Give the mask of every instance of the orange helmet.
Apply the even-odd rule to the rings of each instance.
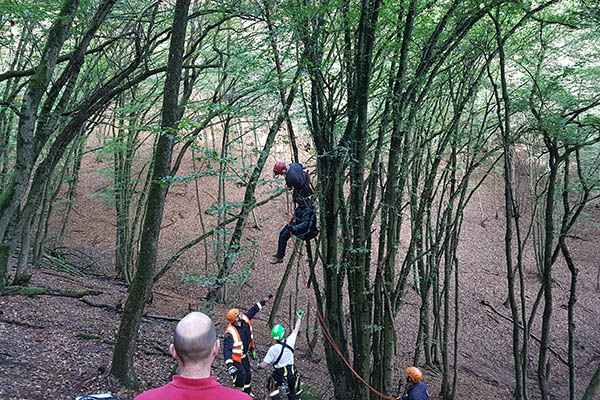
[[[235,321],[239,314],[239,309],[235,308],[232,309],[231,309],[226,313],[226,317],[228,321],[233,323]]]
[[[412,366],[407,368],[407,374],[411,381],[415,383],[417,383],[421,381],[423,376],[421,370],[416,367]]]

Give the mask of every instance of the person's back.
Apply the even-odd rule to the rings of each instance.
[[[186,378],[175,374],[171,382],[164,386],[150,390],[141,394],[134,399],[139,400],[210,400],[214,399],[225,400],[247,400],[252,397],[238,390],[222,386],[217,381],[213,376],[199,379],[195,378]]]
[[[293,189],[293,196],[299,195],[303,197],[310,197],[313,193],[313,192],[310,186],[310,181],[308,175],[304,170],[302,164],[298,163],[291,163],[287,168],[285,176],[285,180],[288,187]]]
[[[409,400],[430,400],[427,389],[426,385],[421,381],[420,382],[411,384],[408,388],[406,394],[407,397],[402,399]]]
[[[416,367],[412,366],[407,368],[407,381],[408,385],[406,390],[404,394],[401,398],[401,400],[430,400],[426,385],[422,382],[423,375],[420,369]]]
[[[303,312],[298,310],[296,324],[294,329],[290,335],[284,340],[285,329],[280,325],[275,325],[272,329],[272,337],[276,340],[276,344],[270,347],[264,359],[258,366],[258,368],[265,368],[270,365],[274,367],[272,378],[276,387],[271,388],[269,395],[271,400],[281,400],[279,387],[284,386],[288,400],[296,400],[300,398],[301,389],[300,384],[300,379],[294,361],[294,348],[299,331]]]

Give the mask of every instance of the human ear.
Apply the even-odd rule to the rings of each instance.
[[[177,355],[176,350],[173,344],[171,344],[169,348],[170,353],[175,360],[179,360],[178,359]]]
[[[213,357],[216,357],[218,355],[220,346],[219,340],[216,340],[214,345],[212,353]]]

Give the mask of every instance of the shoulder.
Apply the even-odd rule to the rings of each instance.
[[[292,332],[286,339],[286,344],[287,344],[292,347],[294,347],[297,338],[297,334],[294,332]]]
[[[162,399],[168,396],[171,391],[171,386],[168,384],[157,388],[151,389],[140,394],[133,399],[135,400],[155,400]]]
[[[219,396],[220,400],[247,400],[252,398],[249,395],[236,389],[231,388],[220,385],[215,394]]]
[[[269,364],[273,364],[272,363],[276,358],[277,348],[278,348],[282,347],[278,344],[273,344],[268,350],[263,360]]]

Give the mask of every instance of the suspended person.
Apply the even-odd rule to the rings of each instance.
[[[212,363],[219,350],[219,342],[216,338],[215,326],[212,320],[206,315],[200,312],[192,312],[179,321],[175,328],[173,342],[169,349],[172,356],[178,363],[178,375],[173,376],[172,381],[161,387],[149,390],[137,396],[135,400],[157,400],[161,399],[180,400],[188,399],[207,400],[217,399],[224,400],[250,400],[250,396],[233,389],[225,387],[219,384],[214,376],[210,375]]]
[[[276,162],[273,169],[274,175],[284,175],[287,187],[292,189],[293,198],[298,195],[309,198],[313,193],[313,192],[308,174],[305,172],[304,167],[301,163],[293,163],[288,166],[283,162]]]
[[[422,380],[423,375],[420,369],[416,367],[412,366],[407,368],[407,386],[401,400],[430,400],[429,393],[428,395],[427,387]]]
[[[296,206],[293,216],[289,224],[286,224],[279,234],[277,253],[273,255],[273,257],[270,262],[272,264],[282,263],[285,254],[287,243],[292,234],[300,239],[307,240],[315,238],[319,232],[316,222],[316,209],[308,198],[297,195],[293,198]]]
[[[301,393],[299,376],[294,361],[294,350],[297,337],[300,329],[303,312],[298,310],[296,323],[294,329],[290,335],[284,340],[285,330],[282,325],[275,325],[272,329],[272,338],[277,342],[270,347],[264,359],[257,367],[261,369],[267,368],[270,364],[274,367],[272,378],[275,384],[270,393],[270,400],[281,400],[280,387],[284,388],[288,400],[295,400],[300,398]]]
[[[251,370],[248,355],[256,358],[256,351],[251,320],[274,295],[272,294],[255,304],[245,313],[241,313],[238,308],[230,309],[225,316],[230,323],[225,332],[223,350],[224,359],[229,373],[233,380],[234,387],[253,396],[251,392]]]

